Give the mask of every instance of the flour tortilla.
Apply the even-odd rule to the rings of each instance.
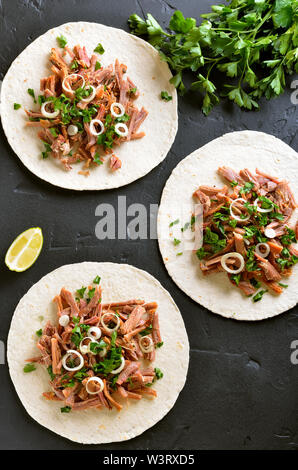
[[[260,320],[275,316],[295,306],[298,299],[297,283],[298,279],[298,268],[294,266],[292,276],[283,280],[288,286],[279,297],[267,292],[261,301],[254,303],[251,299],[244,296],[238,288],[232,286],[225,273],[219,273],[204,277],[199,266],[199,261],[191,250],[194,247],[192,243],[183,242],[174,247],[173,238],[182,239],[182,233],[180,227],[189,221],[194,207],[193,193],[200,185],[223,186],[224,181],[217,173],[217,167],[222,166],[228,166],[238,171],[247,168],[254,173],[256,168],[279,178],[288,180],[295,197],[298,202],[298,154],[282,141],[268,134],[252,131],[241,131],[227,134],[214,140],[197,150],[181,161],[173,171],[163,190],[158,217],[158,236],[160,250],[166,267],[174,282],[191,298],[211,311],[226,317],[242,320]],[[179,218],[180,222],[169,229],[169,223]],[[294,223],[297,219],[297,209],[289,223]],[[190,230],[186,230],[185,234],[190,234]]]
[[[38,177],[54,185],[69,189],[80,190],[101,190],[123,186],[147,174],[165,158],[173,143],[177,130],[178,121],[177,112],[177,98],[176,89],[168,82],[172,76],[167,64],[161,61],[158,52],[151,45],[140,39],[121,30],[94,23],[77,22],[68,23],[52,29],[32,42],[13,62],[4,79],[1,94],[1,117],[4,131],[11,146],[26,167]],[[98,57],[103,67],[115,62],[116,58],[128,66],[127,74],[140,90],[140,96],[135,103],[139,109],[143,106],[148,110],[149,114],[139,130],[146,132],[145,138],[121,144],[116,150],[116,154],[122,161],[122,169],[112,173],[108,166],[108,157],[104,165],[92,169],[88,178],[78,174],[84,164],[74,164],[72,171],[66,172],[60,163],[52,158],[43,161],[41,154],[44,146],[37,136],[38,129],[25,127],[26,117],[24,108],[34,109],[33,101],[27,92],[28,87],[34,89],[37,96],[39,93],[40,79],[50,74],[48,57],[52,47],[58,47],[56,38],[62,34],[67,38],[69,47],[79,44],[85,46],[89,56],[100,41],[106,52]],[[160,94],[163,89],[173,96],[172,101],[166,102],[161,99]],[[23,107],[17,111],[13,109],[13,103],[20,103]]]
[[[43,426],[60,435],[76,442],[87,444],[96,444],[128,440],[142,433],[163,418],[174,405],[185,383],[189,359],[189,345],[184,323],[178,308],[169,294],[156,279],[146,272],[129,265],[112,263],[85,262],[60,267],[48,274],[35,284],[20,301],[16,309],[12,320],[8,338],[8,359],[10,375],[20,399],[30,416]],[[96,275],[101,276],[101,284],[103,291],[103,302],[127,300],[131,298],[140,298],[146,301],[157,301],[161,333],[164,344],[157,352],[154,365],[163,371],[164,377],[153,385],[159,395],[154,399],[143,398],[139,401],[131,401],[119,412],[114,409],[110,411],[106,409],[98,410],[91,409],[67,414],[60,412],[61,403],[47,401],[42,397],[42,393],[49,390],[49,376],[44,366],[38,364],[36,372],[23,373],[24,359],[37,355],[36,340],[35,332],[41,328],[47,320],[56,321],[56,310],[52,300],[63,286],[73,292],[77,289],[92,282]],[[45,317],[41,322],[40,316]]]

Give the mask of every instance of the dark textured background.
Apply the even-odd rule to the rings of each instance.
[[[128,442],[96,447],[110,449],[298,449],[298,367],[290,364],[290,342],[298,337],[298,311],[294,309],[274,319],[253,323],[243,323],[225,319],[211,313],[193,302],[179,290],[168,276],[162,262],[156,240],[140,241],[97,241],[94,232],[96,221],[95,208],[99,203],[107,202],[117,206],[118,195],[127,195],[127,203],[144,202],[148,208],[150,204],[158,204],[163,187],[172,170],[183,157],[212,139],[230,131],[252,129],[274,134],[298,150],[297,125],[297,108],[290,102],[290,88],[277,100],[262,103],[260,112],[243,112],[230,103],[225,103],[206,118],[199,112],[194,95],[179,99],[179,130],[174,144],[165,161],[144,178],[118,190],[82,193],[63,190],[44,183],[26,170],[9,147],[1,128],[0,149],[1,171],[0,195],[1,207],[0,270],[1,306],[0,339],[6,341],[11,317],[17,303],[30,286],[48,272],[61,265],[86,260],[109,261],[129,263],[146,270],[159,279],[172,295],[183,315],[189,335],[191,350],[191,358],[187,383],[174,408],[163,420],[140,436]],[[127,19],[130,13],[150,12],[166,25],[175,8],[181,8],[185,15],[196,17],[207,11],[213,2],[206,0],[165,1],[159,0],[59,0],[0,0],[0,74],[4,75],[13,59],[34,39],[50,28],[69,21],[85,20],[98,22],[128,30]],[[39,426],[25,412],[13,388],[6,365],[0,367],[1,396],[0,405],[0,449],[78,449],[83,447],[70,442]],[[17,234],[32,226],[41,226],[44,233],[44,248],[38,260],[32,268],[23,274],[8,272],[3,261],[6,250]]]

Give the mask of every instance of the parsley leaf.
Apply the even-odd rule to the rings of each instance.
[[[24,372],[27,373],[31,372],[35,370],[36,370],[36,368],[34,364],[35,363],[28,363],[30,364],[26,364],[23,369]]]
[[[100,54],[101,56],[105,51],[101,43],[98,43],[98,44],[94,50],[94,52],[96,52]]]
[[[194,18],[185,18],[180,10],[175,11],[170,20],[168,27],[165,31],[150,13],[145,20],[133,13],[128,20],[131,32],[148,40],[158,51],[162,60],[167,62],[174,74],[170,81],[182,95],[188,90],[184,82],[184,75],[194,74],[190,89],[201,94],[200,106],[204,114],[209,114],[213,107],[219,103],[220,97],[225,96],[239,106],[248,110],[257,109],[259,99],[264,95],[268,100],[284,92],[286,81],[286,75],[298,71],[297,58],[297,0],[228,0],[226,5],[213,5],[212,12],[201,15],[204,20],[199,26]],[[217,69],[223,76],[218,82],[220,87],[218,91],[212,77]]]
[[[65,47],[67,43],[67,38],[66,40],[65,36],[61,35],[60,36],[56,38],[60,48],[64,48]]]
[[[170,101],[172,100],[172,96],[167,93],[169,92],[165,91],[161,91],[161,99],[165,101]]]

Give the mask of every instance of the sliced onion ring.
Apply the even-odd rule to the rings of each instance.
[[[92,119],[90,123],[90,133],[95,136],[99,136],[100,135],[104,132],[105,129],[104,125],[101,120],[97,119]],[[100,131],[97,131],[95,127],[95,124],[97,124],[101,127]]]
[[[256,207],[258,212],[262,213],[266,213],[271,212],[274,208],[272,204],[272,207],[268,209],[264,209],[259,206],[258,207],[259,198],[256,198],[254,202],[254,206]]]
[[[118,368],[111,371],[111,374],[117,374],[122,371],[125,365],[125,360],[123,356],[121,358],[121,364]]]
[[[49,100],[49,101],[44,102],[41,106],[41,113],[42,113],[44,117],[49,118],[54,118],[58,116],[60,112],[59,110],[53,111],[54,112],[49,112],[46,110],[46,106],[49,104],[53,104],[53,102]]]
[[[122,137],[126,137],[127,136],[129,131],[128,132],[128,127],[123,123],[117,123],[115,126],[115,131],[118,135]]]
[[[99,352],[99,356],[102,357],[104,357],[106,355],[107,351],[107,347],[105,347],[102,349],[103,350]]]
[[[270,248],[268,244],[264,242],[263,242],[256,244],[255,252],[260,256],[264,258],[265,258],[269,255],[270,251]],[[261,247],[265,247],[266,251],[264,252],[263,253],[260,249]]]
[[[92,90],[91,94],[87,97],[80,100],[83,102],[84,102],[88,103],[94,99],[96,94],[96,88],[94,86],[90,85],[86,87],[85,86],[85,90],[87,90],[91,88]]]
[[[110,108],[111,114],[115,117],[121,117],[125,114],[125,110],[124,106],[120,103],[116,102],[113,102]],[[114,109],[115,107],[120,109],[120,113],[117,113],[115,109]]]
[[[231,252],[226,254],[221,257],[221,264],[225,271],[232,274],[237,274],[243,271],[245,264],[243,256],[240,253],[236,252]],[[234,258],[239,260],[240,262],[240,267],[234,270],[230,268],[226,265],[226,261],[230,258]]]
[[[91,327],[88,331],[88,335],[91,335],[88,337],[91,337],[95,339],[96,340],[100,338],[101,336],[101,329],[97,327]]]
[[[97,355],[97,353],[92,351],[90,348],[90,344],[93,343],[99,344],[93,337],[87,336],[85,337],[84,337],[80,343],[79,347],[82,354],[87,354],[89,353],[93,355]],[[84,345],[84,341],[86,340],[88,339],[90,340],[88,344],[86,345]]]
[[[95,377],[90,377],[87,381],[85,386],[88,393],[88,394],[93,395],[98,394],[96,393],[102,392],[104,388],[104,384],[102,380],[98,377],[94,376]],[[96,391],[90,391],[88,385],[91,382],[96,382],[100,384],[100,389]]]
[[[62,83],[62,89],[67,92],[74,92],[74,90],[68,85],[70,84],[66,82],[67,80],[73,77],[78,77],[82,80],[82,84],[81,87],[84,87],[85,85],[85,80],[82,75],[78,74],[71,74],[64,78],[64,79]]]
[[[234,214],[233,209],[234,204],[239,201],[246,203],[247,201],[245,199],[241,198],[237,198],[231,203],[230,208],[230,213],[232,217],[238,221],[244,222],[250,219],[250,215],[249,214],[246,218],[242,218],[239,216]]]
[[[108,312],[103,315],[102,315],[101,319],[101,323],[102,325],[107,331],[113,333],[111,332],[117,331],[120,326],[120,319],[116,314],[111,312]],[[112,316],[115,318],[116,322],[116,324],[114,328],[109,328],[104,322],[104,318],[108,316]]]
[[[274,229],[270,228],[265,228],[264,233],[264,235],[268,238],[274,238],[276,237],[276,233]]]
[[[76,125],[72,125],[72,124],[68,126],[67,131],[67,132],[69,136],[73,136],[77,134],[78,132],[78,127]]]
[[[66,327],[69,324],[70,320],[69,316],[65,314],[66,315],[62,315],[59,319],[59,323],[62,327]]]
[[[151,353],[154,348],[154,344],[152,338],[148,335],[144,336],[142,336],[139,341],[140,349],[141,349],[143,353]],[[144,340],[149,341],[149,344],[147,346],[142,344],[144,343],[144,341]]]
[[[63,356],[62,360],[62,364],[65,370],[72,371],[70,372],[80,370],[83,366],[84,365],[84,361],[83,357],[78,351],[74,350],[68,350],[66,354]],[[80,360],[80,364],[79,365],[72,368],[71,368],[67,366],[67,362],[68,358],[72,355],[76,355]]]

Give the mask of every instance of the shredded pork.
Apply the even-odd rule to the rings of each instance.
[[[57,309],[57,324],[52,324],[49,320],[40,333],[37,345],[40,355],[28,359],[27,362],[44,365],[47,369],[50,376],[50,390],[43,393],[44,399],[59,401],[63,404],[61,411],[66,412],[73,410],[84,410],[90,408],[115,408],[120,411],[128,399],[139,400],[145,395],[156,396],[156,392],[148,389],[163,375],[159,369],[154,369],[151,365],[155,357],[155,349],[161,347],[161,337],[156,303],[133,299],[124,302],[102,303],[102,293],[99,285],[80,288],[74,295],[64,287],[54,299]],[[83,358],[83,366],[78,370],[72,372],[63,368],[63,358],[69,350],[79,351]],[[152,347],[150,352],[144,352],[140,343],[143,338],[150,338]],[[97,389],[94,381],[89,382],[88,392],[86,386],[90,377],[99,377],[104,385],[102,390]],[[101,335],[99,339],[93,339],[88,332],[91,326],[100,328]],[[70,363],[66,362],[68,367],[76,367],[79,358],[72,354],[69,359]],[[62,326],[58,321],[62,318],[68,317],[68,325]],[[83,343],[89,345],[89,349],[85,354],[80,347]],[[118,329],[113,332],[109,331],[105,325],[112,330],[115,326],[117,317],[119,320]],[[121,364],[124,359],[124,366],[119,373],[113,373]],[[92,386],[95,394],[89,393]]]
[[[145,136],[145,132],[139,132],[140,126],[149,114],[143,107],[139,110],[134,103],[140,94],[136,86],[129,77],[126,77],[127,67],[116,59],[115,64],[102,67],[99,61],[99,57],[95,54],[89,57],[85,48],[78,45],[71,50],[67,45],[64,49],[52,48],[49,58],[52,74],[40,80],[40,94],[36,100],[39,105],[37,110],[26,110],[28,119],[27,126],[40,128],[38,135],[46,147],[42,153],[43,158],[50,156],[60,161],[66,171],[70,171],[73,163],[84,162],[83,169],[79,173],[88,177],[90,167],[102,164],[106,156],[110,155],[109,167],[113,173],[121,168],[122,162],[113,152],[113,148],[118,146],[123,142],[141,138]],[[98,137],[91,132],[90,125],[94,119],[103,122],[104,132]],[[111,107],[112,103],[120,103],[124,108],[125,114],[120,117],[116,117],[111,114]],[[49,102],[46,109],[49,113],[59,110],[58,116],[51,118],[46,118],[42,112],[42,106],[44,102]],[[120,123],[126,127],[128,132],[126,136],[119,135],[115,126]],[[76,126],[78,131],[73,135],[69,131],[69,125]],[[96,91],[94,98],[88,101],[92,93],[91,85]],[[86,83],[83,87],[82,77]],[[67,88],[63,87],[63,81]]]

